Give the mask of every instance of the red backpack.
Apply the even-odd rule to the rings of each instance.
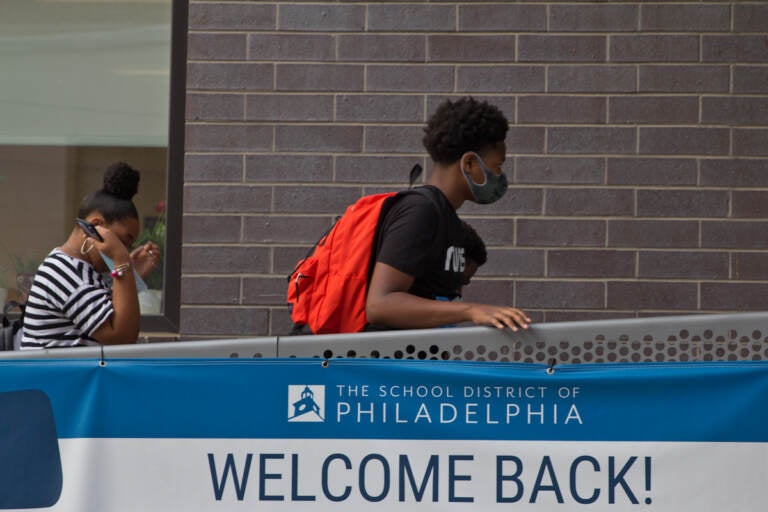
[[[398,196],[410,193],[422,193],[436,204],[431,193],[420,192],[425,189],[412,189],[399,192],[391,192],[365,196],[347,208],[345,212],[317,243],[312,253],[298,262],[292,273],[288,277],[287,301],[294,325],[294,332],[301,332],[301,327],[306,326],[315,334],[350,333],[363,331],[368,323],[366,312],[366,298],[373,261],[372,254],[377,228],[380,220]],[[421,172],[421,165],[415,165],[410,174],[410,183],[414,182]]]
[[[361,332],[368,323],[366,313],[366,298],[372,251],[376,229],[385,203],[398,193],[390,192],[366,196],[349,206],[326,235],[319,240],[312,254],[299,262],[289,277],[287,300],[292,320],[296,326],[307,326],[315,334]]]

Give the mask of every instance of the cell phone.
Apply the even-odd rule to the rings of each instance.
[[[92,224],[85,220],[80,218],[75,219],[77,225],[85,232],[85,234],[99,241],[99,242],[103,242],[103,239],[96,229]]]

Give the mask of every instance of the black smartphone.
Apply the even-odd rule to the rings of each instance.
[[[79,227],[89,236],[99,241],[99,242],[103,242],[103,239],[96,229],[92,224],[85,220],[80,218],[76,218],[76,222]]]

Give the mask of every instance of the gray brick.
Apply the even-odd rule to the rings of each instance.
[[[699,40],[697,35],[616,35],[610,38],[610,61],[615,62],[699,62]]]
[[[311,5],[289,4],[281,4],[278,16],[278,29],[283,30],[314,31],[361,31],[365,29],[365,5],[343,5],[321,4]]]
[[[515,231],[514,224],[514,220],[510,219],[479,218],[475,219],[466,219],[477,231],[487,246],[510,246],[514,244]]]
[[[526,184],[603,184],[605,177],[605,158],[557,157],[517,157],[515,167],[515,183]]]
[[[333,61],[336,56],[335,51],[336,41],[332,35],[310,34],[249,34],[248,43],[248,60],[265,61]]]
[[[271,187],[265,187],[245,185],[187,185],[184,189],[184,198],[185,212],[269,212],[271,201]]]
[[[697,97],[693,96],[633,96],[629,97],[610,97],[609,102],[609,123],[654,124],[697,124],[699,117],[699,102]]]
[[[696,127],[676,128],[652,128],[640,128],[640,153],[645,154],[676,155],[725,155],[729,154],[730,140],[729,130],[724,128],[700,128]]]
[[[405,66],[383,65],[367,65],[366,90],[371,91],[412,92],[443,92],[452,91],[454,87],[454,70],[453,66],[411,65]]]
[[[692,252],[662,251],[643,251],[639,253],[638,266],[639,272],[637,277],[656,279],[727,279],[729,271],[729,255],[724,252]]]
[[[184,277],[181,281],[181,300],[183,304],[200,304],[215,305],[240,304],[240,278],[236,277]]]
[[[216,242],[229,243],[235,243],[241,240],[241,216],[207,215],[184,215],[183,220],[183,237],[185,243],[212,243]]]
[[[516,284],[516,302],[526,308],[559,308],[568,309],[591,308],[603,308],[605,304],[605,287],[603,283],[591,282],[565,281],[561,282],[555,281],[521,281]]]
[[[246,119],[250,121],[301,121],[305,122],[322,121],[333,121],[334,99],[332,95],[313,94],[309,95],[299,94],[246,94],[245,113]]]
[[[768,249],[768,222],[746,220],[742,221],[720,220],[711,221],[702,221],[702,247],[709,248],[718,248],[744,250],[749,249]]]
[[[764,63],[768,61],[768,48],[765,44],[765,39],[764,35],[702,35],[702,58],[704,62],[721,62],[744,63],[750,62],[759,63]]]
[[[258,155],[246,155],[246,180],[253,182],[295,182],[299,183],[331,181],[333,174],[333,168],[332,157],[328,156],[314,155],[259,154],[258,154]]]
[[[637,90],[637,70],[635,66],[549,66],[548,71],[548,92],[566,93],[570,92],[579,93],[633,92]]]
[[[642,5],[641,29],[645,31],[690,32],[730,31],[730,6],[710,4],[699,5],[663,4]]]
[[[657,185],[678,186],[695,185],[697,181],[697,167],[696,160],[692,158],[646,158],[634,157],[626,158],[607,158],[607,183],[611,185],[636,185],[640,186]]]
[[[338,215],[344,212],[349,205],[361,197],[361,191],[359,187],[350,187],[306,186],[302,187],[288,186],[279,186],[274,189],[275,206],[274,211],[288,213],[327,213]]]
[[[457,91],[464,92],[543,92],[545,88],[545,68],[541,66],[530,66],[526,65],[500,66],[458,66],[457,71]]]
[[[641,65],[639,75],[639,92],[684,93],[698,92],[707,93],[728,92],[730,87],[730,70],[728,66],[714,65],[687,65],[676,64],[672,65]]]
[[[508,153],[515,154],[540,154],[544,152],[544,145],[546,129],[542,127],[510,126],[507,136],[506,141]]]
[[[285,277],[254,277],[243,279],[243,304],[254,305],[285,305],[286,301],[287,284]]]
[[[238,94],[199,94],[189,93],[186,97],[186,119],[194,121],[214,121],[243,120],[244,112],[244,99],[242,95]]]
[[[701,283],[701,308],[707,310],[717,310],[741,312],[748,311],[765,311],[768,307],[768,284],[762,283]]]
[[[284,125],[276,127],[275,136],[275,147],[277,151],[324,152],[360,152],[362,148],[362,127],[358,126],[328,125]]]
[[[637,215],[643,217],[725,217],[728,212],[728,191],[699,190],[637,190]]]
[[[518,100],[518,123],[542,123],[565,124],[598,124],[605,123],[606,117],[606,98],[596,97],[572,96],[559,96],[550,94],[539,96],[520,96]]]
[[[698,292],[696,283],[643,282],[620,282],[608,282],[607,287],[607,306],[611,309],[626,309],[635,311],[644,309],[657,310],[692,310],[698,307]]]
[[[544,275],[544,251],[539,250],[517,249],[498,249],[488,248],[488,262],[480,268],[478,272],[478,276],[511,277],[540,277]],[[470,224],[477,228],[481,228],[482,224],[469,219]]]
[[[245,242],[260,243],[297,244],[295,243],[314,244],[329,229],[332,223],[332,216],[288,216],[259,215],[244,217],[243,239]],[[288,205],[288,210],[293,205]]]
[[[523,247],[533,246],[546,247],[556,247],[560,246],[571,247],[600,247],[605,245],[605,222],[600,220],[550,219],[517,219],[517,245]]]
[[[734,27],[734,31],[739,32],[755,32],[764,33],[768,24],[768,6],[764,3],[757,4],[747,3],[735,3],[733,7]]]
[[[738,280],[764,280],[768,273],[768,259],[763,251],[758,252],[737,252],[732,254],[732,259],[733,279]]]
[[[269,315],[267,309],[251,308],[233,308],[221,307],[217,308],[195,307],[181,307],[181,315],[180,330],[181,334],[208,335],[255,336],[262,336],[267,334],[269,326]]]
[[[627,154],[635,152],[635,128],[595,127],[554,127],[548,129],[548,152],[558,154],[587,154],[591,153],[618,154]]]
[[[733,66],[733,93],[768,93],[768,67],[760,66]]]
[[[282,91],[327,91],[331,92],[350,91],[359,91],[363,89],[364,67],[360,65],[326,64],[278,64],[276,71],[276,89]]]
[[[697,221],[691,220],[609,220],[608,224],[608,247],[646,248],[684,248],[697,247],[699,240],[699,230]]]
[[[601,250],[549,250],[547,257],[547,277],[591,277],[600,278],[635,277],[635,253],[631,251]]]
[[[749,190],[747,191],[732,191],[732,216],[739,218],[764,218],[768,217],[768,192],[762,191]]]
[[[519,35],[518,59],[522,62],[528,61],[541,62],[604,62],[606,58],[605,36],[573,36],[551,35]]]
[[[634,192],[628,189],[604,188],[586,189],[560,188],[555,188],[546,190],[546,214],[558,216],[631,216],[634,212]]]
[[[224,63],[188,63],[187,68],[187,88],[194,90],[234,90],[238,91],[249,90],[268,90],[272,89],[274,78],[274,66],[269,64]]]
[[[377,94],[375,95],[337,95],[336,100],[336,121],[377,122],[382,123],[391,122],[424,122],[424,96],[408,95],[387,95]]]
[[[720,97],[702,97],[702,122],[709,124],[721,124],[743,126],[763,126],[768,125],[768,97],[733,97],[724,96]]]
[[[737,156],[768,156],[768,129],[735,129],[733,135],[733,154]]]
[[[269,248],[237,246],[184,246],[182,250],[182,273],[187,274],[226,274],[249,273],[266,273],[269,269]]]
[[[701,159],[701,186],[728,187],[768,187],[768,160],[762,159],[755,160],[749,159]]]
[[[272,128],[268,126],[240,125],[213,125],[205,124],[195,125],[187,124],[185,140],[187,151],[232,151],[237,150],[250,151],[271,149],[272,143]]]
[[[503,62],[514,61],[515,51],[515,36],[505,35],[431,35],[427,37],[428,61],[433,62]]]
[[[272,273],[285,277],[292,273],[296,265],[301,259],[305,258],[308,252],[314,244],[315,240],[310,244],[300,247],[275,247],[273,250],[273,266]]]
[[[523,188],[511,187],[501,199],[491,205],[480,205],[470,201],[465,202],[461,209],[460,215],[539,215],[542,213],[543,197],[543,193],[541,189],[535,188]]]
[[[545,311],[545,322],[564,322],[583,321],[604,320],[623,319],[634,316],[628,313],[618,312],[588,311]]]
[[[355,61],[376,62],[380,61],[397,62],[424,62],[426,53],[426,37],[421,35],[389,35],[366,34],[362,35],[338,35],[338,58],[342,61]]]
[[[550,8],[550,17],[549,30],[563,32],[611,32],[634,31],[638,28],[638,7],[634,5],[562,5],[552,4]]]
[[[371,153],[424,153],[425,151],[422,144],[423,130],[422,126],[367,126],[365,129],[365,151]]]
[[[270,30],[276,27],[276,5],[251,3],[245,4],[229,4],[217,2],[189,2],[189,30]]]
[[[388,31],[399,32],[410,31],[429,32],[454,31],[456,24],[456,7],[451,5],[431,5],[376,3],[368,4],[368,31]]]
[[[336,158],[336,164],[335,181],[340,182],[365,183],[391,183],[404,184],[408,182],[410,169],[417,163],[421,164],[424,169],[424,159],[411,156],[400,157],[396,156],[369,156],[340,156]]]
[[[476,302],[488,304],[495,304],[509,306],[514,306],[514,282],[507,280],[488,280],[474,279],[471,285],[464,290],[464,300],[471,302]]]
[[[209,33],[188,33],[187,56],[188,60],[246,60],[247,39],[245,34]]]
[[[465,5],[460,4],[458,14],[459,32],[476,31],[486,32],[493,31],[512,32],[535,31],[546,31],[547,19],[546,6],[504,4],[482,5]]]
[[[242,181],[243,173],[243,162],[242,157],[238,155],[194,154],[185,154],[184,182],[238,182]]]
[[[270,327],[269,335],[274,336],[287,336],[291,334],[292,324],[289,311],[288,311],[287,307],[277,308],[273,307],[269,309]]]

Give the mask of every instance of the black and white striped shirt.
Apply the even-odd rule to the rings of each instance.
[[[113,313],[111,288],[105,279],[88,263],[82,260],[73,258],[57,248],[47,256],[38,269],[31,288],[24,315],[21,349],[90,345],[97,343],[90,337]]]

